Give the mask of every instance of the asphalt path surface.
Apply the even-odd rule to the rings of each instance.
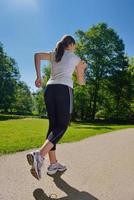
[[[131,128],[100,135],[97,135],[83,140],[79,142],[60,144],[57,145],[57,156],[59,161],[67,165],[67,170],[63,173],[58,173],[53,176],[48,176],[46,172],[49,161],[47,158],[42,169],[42,179],[39,181],[30,174],[30,166],[27,162],[26,158],[26,154],[32,150],[20,152],[14,154],[4,155],[0,157],[0,200],[49,200],[53,199],[64,200],[134,200],[134,129]]]

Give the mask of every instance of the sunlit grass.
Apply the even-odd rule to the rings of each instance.
[[[21,119],[13,119],[0,121],[0,154],[10,153],[14,152],[21,151],[33,148],[37,148],[42,145],[43,141],[44,142],[48,127],[48,120],[46,119],[30,118],[25,118]],[[70,126],[68,128],[65,134],[61,140],[60,139],[60,143],[67,142],[72,142],[81,140],[88,137],[104,133],[107,133],[116,130],[125,128],[129,128],[133,127],[134,129],[134,125],[119,125],[101,124],[78,123],[74,123],[72,122]]]

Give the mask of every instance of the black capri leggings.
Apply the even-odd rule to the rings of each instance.
[[[53,149],[52,147],[51,151],[56,149],[56,144],[61,138],[67,129],[68,126],[70,121],[72,112],[73,104],[73,89],[70,87],[66,85],[62,84],[48,84],[45,89],[44,96],[45,105],[46,105],[47,114],[49,121],[49,126],[46,138],[47,139],[54,144]]]

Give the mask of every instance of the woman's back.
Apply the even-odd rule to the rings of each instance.
[[[73,52],[69,50],[65,50],[63,55],[61,61],[57,63],[55,60],[55,52],[50,52],[51,54],[51,76],[46,85],[51,84],[64,84],[70,86],[72,88],[73,88],[73,84],[72,75],[75,69],[75,66],[81,61],[80,57],[79,57]]]

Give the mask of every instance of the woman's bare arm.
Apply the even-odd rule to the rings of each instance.
[[[87,63],[84,61],[82,60],[76,65],[75,70],[75,71],[77,79],[79,85],[85,85],[86,84],[85,81],[84,76],[84,72],[87,66]]]
[[[51,53],[35,53],[34,56],[35,65],[37,77],[39,80],[41,78],[40,67],[40,61],[43,60],[51,60]]]

